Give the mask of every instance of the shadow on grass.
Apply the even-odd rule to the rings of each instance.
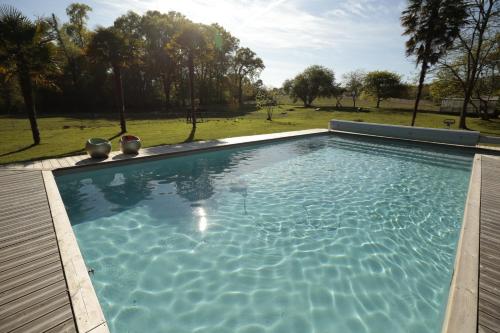
[[[185,119],[186,115],[186,108],[178,107],[174,107],[167,112],[161,108],[152,108],[147,110],[140,108],[127,108],[127,120],[150,120]],[[198,117],[205,119],[216,118],[233,118],[243,116],[258,110],[255,105],[246,104],[242,106],[222,105],[203,105]],[[39,118],[54,118],[61,117],[76,120],[106,120],[119,122],[120,116],[115,110],[101,109],[94,112],[85,112],[71,113],[62,111],[58,111],[47,113],[43,112],[39,113]],[[6,118],[19,119],[26,119],[25,113],[12,113],[10,114],[0,114],[0,116],[5,116]]]
[[[469,130],[477,130],[481,131],[482,134],[493,135],[497,135],[498,137],[498,131],[500,131],[500,118],[491,118],[493,119],[485,120],[481,120],[480,123],[470,123],[470,121],[467,125]]]
[[[121,131],[116,134],[112,136],[107,139],[108,141],[112,141],[114,139],[119,137],[123,134],[125,134],[125,132]]]
[[[36,144],[31,144],[31,145],[18,149],[14,151],[8,152],[0,155],[0,157],[3,157],[11,155],[25,151],[31,148],[36,146]]]
[[[328,106],[324,106],[326,107],[317,107],[321,110],[318,111],[336,112],[340,112],[357,113],[366,113],[370,112],[370,110],[366,108],[342,107]]]

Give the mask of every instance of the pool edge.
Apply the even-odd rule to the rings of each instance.
[[[479,238],[480,216],[481,182],[481,154],[475,154],[469,184],[462,225],[456,253],[453,274],[450,286],[447,305],[442,327],[441,333],[469,333],[477,331],[477,325],[479,277]]]
[[[114,159],[117,157],[108,158],[102,161],[95,161],[91,160],[88,164],[74,165],[67,167],[60,167],[51,169],[57,176],[86,170],[100,169],[120,165],[124,165],[164,159],[191,154],[220,150],[253,145],[263,143],[284,141],[292,139],[298,139],[312,136],[329,135],[332,133],[327,129],[309,129],[304,130],[281,132],[234,137],[212,140],[191,142],[169,145],[164,145],[146,148],[142,151],[152,150],[158,147],[168,149],[165,151],[144,155],[139,154],[135,156],[131,155],[126,156],[122,159]]]
[[[110,333],[101,307],[94,289],[70,222],[56,183],[52,171],[42,171],[43,179],[55,230],[62,263],[72,307],[77,327],[79,333]]]
[[[456,145],[377,136],[346,132],[326,130],[313,130],[308,133],[303,131],[284,132],[272,135],[263,135],[236,137],[242,141],[230,142],[230,138],[219,141],[229,140],[220,144],[209,141],[201,142],[202,146],[194,147],[188,144],[183,145],[188,149],[182,150],[176,150],[149,156],[139,156],[131,159],[107,161],[103,163],[57,168],[50,171],[42,171],[56,232],[57,239],[60,249],[72,304],[79,332],[109,332],[106,321],[79,248],[57,186],[54,176],[87,170],[160,159],[199,152],[224,149],[260,143],[270,142],[324,134],[365,136],[401,141],[409,141],[436,146],[448,146],[452,148],[464,148],[468,150],[477,152],[474,157],[465,206],[464,215],[456,252],[453,274],[448,295],[445,315],[443,321],[441,333],[477,332],[479,260],[479,231],[481,175],[481,149],[476,147],[468,147]],[[96,316],[89,316],[92,311]]]

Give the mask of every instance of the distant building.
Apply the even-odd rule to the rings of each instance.
[[[496,111],[497,105],[499,98],[498,96],[493,96],[495,97],[484,98],[484,100],[472,99],[467,108],[467,113],[478,113],[479,109],[483,110],[487,110],[488,114],[494,115]],[[459,114],[462,110],[464,98],[446,98],[442,100],[440,108],[440,112],[453,113]]]

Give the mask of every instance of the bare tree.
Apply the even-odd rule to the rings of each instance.
[[[356,102],[362,92],[364,86],[364,82],[366,74],[363,70],[359,70],[352,71],[345,74],[343,76],[344,85],[346,89],[350,94],[352,98],[354,109],[356,106]]]
[[[488,65],[488,60],[497,45],[496,40],[500,23],[500,0],[468,0],[467,5],[468,20],[466,24],[460,33],[455,46],[448,57],[440,61],[441,66],[449,70],[456,78],[460,83],[464,92],[464,99],[462,109],[460,114],[459,129],[467,129],[466,122],[467,108],[470,103],[479,79]]]

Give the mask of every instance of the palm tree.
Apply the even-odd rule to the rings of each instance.
[[[40,135],[37,122],[33,91],[34,83],[37,81],[43,82],[45,79],[45,74],[52,69],[53,61],[53,46],[51,42],[51,38],[48,33],[48,26],[46,22],[40,20],[33,22],[12,6],[2,5],[0,8],[0,65],[5,68],[10,75],[16,75],[18,80],[31,128],[34,144],[37,145],[40,143]]]
[[[409,38],[406,43],[406,56],[416,56],[416,65],[421,64],[419,81],[415,103],[413,112],[411,125],[414,126],[419,103],[426,74],[429,68],[436,63],[452,45],[454,40],[458,37],[461,27],[464,23],[467,16],[466,12],[466,8],[463,0],[409,0],[407,8],[402,12],[401,21],[402,25],[405,29],[403,34],[409,36]]]
[[[137,56],[137,48],[133,40],[129,40],[122,35],[118,30],[113,27],[107,28],[98,28],[89,45],[88,50],[88,54],[93,61],[105,63],[112,69],[113,73],[115,89],[115,95],[120,116],[120,122],[121,132],[125,133],[127,130],[126,126],[124,97],[122,79],[122,70],[136,60]]]

